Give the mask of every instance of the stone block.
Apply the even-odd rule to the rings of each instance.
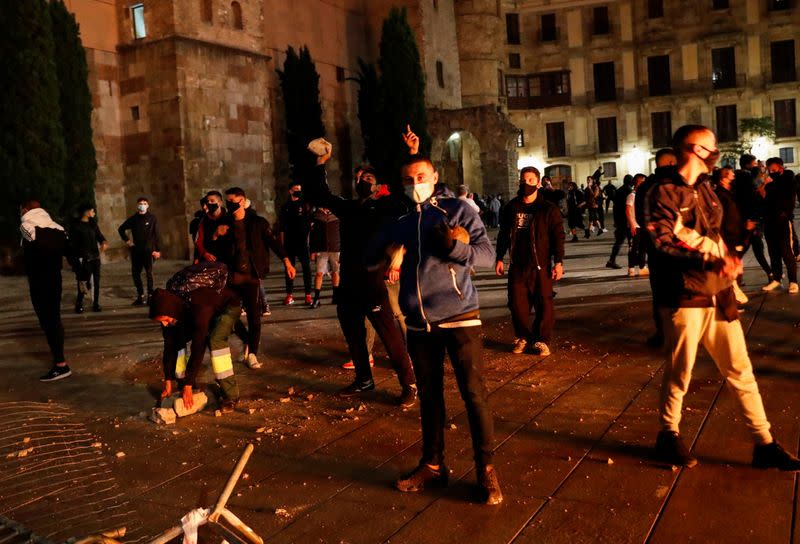
[[[201,392],[193,393],[193,406],[190,410],[184,406],[183,399],[179,398],[175,400],[174,407],[175,414],[179,417],[184,417],[202,411],[208,403],[208,399],[205,393]]]
[[[171,408],[153,408],[150,414],[149,419],[158,425],[165,425],[174,424],[176,421],[176,415],[175,411]]]

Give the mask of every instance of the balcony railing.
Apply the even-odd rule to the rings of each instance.
[[[517,97],[508,97],[508,108],[512,110],[537,109],[562,106],[567,106],[571,105],[571,95],[567,94],[557,94],[557,95]]]

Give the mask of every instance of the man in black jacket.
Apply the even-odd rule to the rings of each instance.
[[[551,337],[555,320],[554,313],[552,281],[558,281],[563,275],[564,241],[563,219],[557,207],[539,194],[540,172],[534,167],[524,167],[520,173],[520,184],[518,194],[501,211],[500,229],[497,241],[495,272],[499,277],[504,274],[503,256],[510,250],[510,261],[508,288],[508,302],[516,337],[512,352],[522,354],[530,343],[538,355],[546,356],[550,354],[548,343]],[[531,307],[535,312],[535,319],[531,325]]]
[[[612,269],[619,269],[623,267],[615,262],[622,245],[626,241],[630,250],[631,236],[626,214],[626,200],[633,190],[633,176],[626,175],[621,187],[615,190],[613,198],[613,204],[614,234],[615,238],[610,256],[605,266]]]
[[[96,214],[93,204],[84,204],[79,209],[79,219],[73,222],[69,230],[69,237],[73,255],[78,265],[77,281],[78,285],[78,292],[75,307],[75,312],[80,313],[84,312],[83,299],[93,283],[93,303],[92,308],[94,312],[101,312],[99,300],[101,262],[100,261],[100,251],[106,251],[108,243],[100,230],[96,220]]]
[[[662,429],[656,441],[656,453],[661,460],[672,465],[690,467],[697,464],[679,434],[683,398],[688,390],[699,344],[703,344],[722,374],[736,399],[755,443],[752,465],[757,468],[776,468],[793,471],[800,470],[800,460],[787,452],[773,439],[753,371],[731,286],[743,266],[740,259],[728,253],[720,239],[722,208],[706,180],[720,155],[714,133],[704,126],[688,125],[677,130],[673,138],[673,145],[678,161],[676,170],[656,184],[648,195],[646,207],[646,228],[651,235],[654,248],[652,267],[654,296],[662,311],[668,357],[663,378],[659,410]]]
[[[24,202],[20,208],[24,268],[28,281],[31,301],[51,352],[53,365],[50,371],[39,379],[44,382],[54,381],[71,376],[71,371],[65,360],[64,351],[64,331],[61,319],[60,306],[62,290],[62,282],[61,273],[63,257],[69,254],[66,234],[62,226],[53,221],[37,200],[31,199]],[[75,267],[74,260],[70,258],[70,263]]]
[[[762,173],[756,157],[750,154],[743,154],[739,160],[740,169],[736,171],[732,190],[735,196],[737,205],[745,221],[746,228],[745,245],[745,253],[751,246],[753,255],[767,276],[767,282],[770,283],[773,279],[771,267],[765,255],[765,249],[763,237],[763,226],[762,222],[763,200],[756,190],[757,179],[759,183],[767,176],[766,172]]]
[[[385,347],[402,388],[400,405],[405,408],[415,405],[417,397],[416,380],[400,327],[392,311],[382,270],[367,271],[366,260],[369,241],[389,218],[396,217],[397,202],[388,198],[375,199],[377,188],[375,178],[362,176],[356,185],[357,198],[352,200],[333,195],[327,185],[324,165],[332,157],[332,149],[317,158],[317,165],[303,185],[304,193],[311,204],[328,209],[340,219],[340,258],[341,276],[340,285],[336,292],[334,302],[337,306],[337,315],[355,367],[356,375],[354,382],[339,392],[340,396],[349,397],[359,395],[375,388],[369,361],[369,352],[367,348],[365,318],[369,319]]]
[[[735,176],[734,169],[730,166],[724,166],[714,172],[714,178],[716,182],[715,193],[722,206],[723,212],[720,234],[730,254],[742,259],[745,251],[747,237],[746,220],[740,208],[734,185]],[[744,304],[748,302],[748,298],[738,285],[739,277],[732,285],[737,303]]]
[[[133,306],[141,306],[145,304],[143,287],[141,279],[142,269],[146,275],[148,298],[153,292],[153,279],[152,268],[154,260],[160,258],[160,238],[157,219],[149,210],[149,200],[142,196],[137,199],[137,213],[128,218],[118,229],[119,236],[130,247],[132,273],[133,281],[137,291],[137,297],[134,302]],[[131,230],[132,238],[127,235],[127,230]]]
[[[269,270],[269,249],[271,249],[282,259],[287,277],[294,279],[296,272],[283,247],[274,235],[267,220],[257,215],[254,210],[245,208],[246,196],[242,188],[235,187],[225,190],[227,211],[230,222],[228,238],[232,246],[228,263],[229,275],[228,285],[240,296],[247,317],[248,327],[245,335],[240,327],[236,330],[247,344],[243,359],[246,365],[252,369],[260,368],[261,364],[257,358],[261,333],[261,314],[260,279],[265,277]]]
[[[783,274],[782,263],[785,264],[789,283],[788,291],[791,295],[799,292],[797,280],[797,265],[792,247],[794,229],[793,220],[796,192],[794,180],[794,173],[790,170],[785,170],[782,159],[774,157],[767,160],[767,168],[769,176],[759,190],[764,199],[763,213],[766,239],[770,260],[773,278],[768,284],[762,287],[762,291],[771,291],[780,287]]]
[[[286,250],[290,261],[293,267],[298,260],[302,269],[305,294],[305,304],[312,305],[311,290],[311,274],[309,244],[309,238],[312,216],[312,209],[303,197],[301,185],[295,182],[289,188],[290,199],[282,206],[279,219],[282,244]],[[283,305],[289,305],[294,303],[293,291],[294,277],[285,276],[286,294]]]

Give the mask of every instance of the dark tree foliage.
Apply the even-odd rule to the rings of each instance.
[[[66,150],[64,200],[60,214],[65,217],[73,214],[78,206],[84,203],[94,204],[96,173],[97,166],[91,126],[92,98],[88,83],[88,70],[85,51],[81,43],[79,26],[73,14],[68,11],[62,0],[51,0],[50,11],[54,41],[59,46],[55,48],[55,65],[59,86],[61,122]]]
[[[359,71],[355,79],[359,86],[357,101],[358,113],[364,145],[364,155],[361,159],[375,163],[382,155],[383,150],[379,143],[380,136],[378,132],[380,128],[381,110],[381,97],[378,74],[374,64],[367,63],[359,58]]]
[[[0,236],[7,242],[18,239],[18,207],[23,198],[38,197],[47,209],[58,215],[64,199],[64,177],[65,151],[61,121],[58,84],[54,59],[54,45],[48,4],[44,0],[6,1],[2,1],[2,15],[0,19],[0,92],[0,179],[4,192],[0,205]]]
[[[381,105],[382,113],[379,119],[378,143],[385,152],[385,156],[371,158],[385,180],[392,182],[399,180],[401,167],[408,154],[408,150],[402,138],[408,124],[420,139],[420,153],[427,156],[431,148],[431,139],[427,131],[427,120],[425,98],[425,78],[415,37],[408,22],[405,8],[393,8],[384,22],[380,41],[378,66],[380,70]]]
[[[314,166],[313,157],[306,148],[311,140],[325,136],[325,128],[322,121],[322,109],[320,101],[319,84],[320,78],[308,49],[305,45],[297,53],[292,47],[288,48],[283,70],[278,71],[285,107],[285,116],[289,159],[293,180],[304,180],[309,167]]]

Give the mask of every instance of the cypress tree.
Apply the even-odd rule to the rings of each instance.
[[[64,199],[61,211],[64,217],[73,214],[78,206],[84,203],[94,204],[94,191],[97,166],[91,126],[92,98],[88,83],[88,70],[85,51],[82,45],[79,26],[73,14],[68,11],[62,0],[50,0],[50,12],[54,42],[60,44],[55,49],[55,65],[59,86],[61,121],[67,155],[64,171],[65,186]]]
[[[364,154],[363,159],[375,163],[383,154],[383,150],[378,143],[380,126],[381,111],[379,78],[375,66],[358,58],[359,70],[355,79],[359,86],[357,101],[358,113],[364,145]]]
[[[285,115],[288,150],[292,176],[294,180],[301,180],[305,178],[309,168],[314,164],[312,156],[307,149],[307,145],[311,140],[325,136],[325,128],[322,121],[322,110],[319,89],[319,75],[307,47],[303,46],[298,53],[290,46],[287,51],[287,55],[283,69],[278,71],[285,107]]]
[[[425,75],[421,65],[420,56],[415,37],[408,22],[405,8],[392,8],[382,27],[382,35],[380,40],[378,65],[380,69],[381,106],[382,112],[376,144],[384,150],[385,155],[375,159],[376,166],[385,180],[396,183],[400,176],[400,169],[408,154],[408,149],[401,138],[408,124],[420,139],[420,153],[427,156],[431,148],[431,139],[427,131],[427,120],[425,100]]]
[[[54,46],[49,9],[45,0],[3,1],[3,15],[0,19],[0,80],[4,82],[0,88],[0,180],[4,189],[4,198],[0,199],[0,232],[7,242],[18,239],[18,207],[23,198],[38,197],[44,206],[57,216],[63,202],[65,150],[61,125],[58,84],[54,60]]]

